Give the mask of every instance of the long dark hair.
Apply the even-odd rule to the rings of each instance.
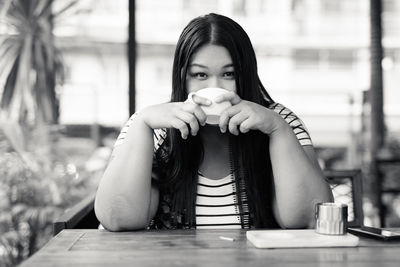
[[[189,63],[193,54],[201,47],[207,44],[213,44],[225,47],[229,52],[234,65],[236,88],[236,93],[243,99],[268,107],[273,101],[260,81],[257,71],[257,65],[255,53],[249,38],[241,26],[228,17],[212,13],[194,19],[185,27],[179,39],[176,47],[173,66],[172,89],[171,102],[183,102],[187,99],[186,77]],[[231,145],[233,168],[236,179],[244,179],[249,207],[252,215],[252,224],[256,227],[271,227],[276,225],[272,212],[272,200],[273,190],[272,171],[269,152],[269,137],[259,131],[252,131],[238,136],[231,136]],[[172,196],[172,211],[177,214],[183,214],[185,222],[189,227],[194,225],[195,206],[197,185],[197,172],[203,158],[204,151],[201,139],[197,136],[189,136],[185,141],[181,138],[179,132],[175,129],[168,129],[167,139],[163,146],[167,160],[165,168],[165,178],[161,183],[161,189],[168,190]]]

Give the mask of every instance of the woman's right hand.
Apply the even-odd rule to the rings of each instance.
[[[183,139],[187,139],[190,131],[191,136],[196,136],[201,126],[204,126],[206,121],[206,115],[199,105],[209,106],[211,102],[205,98],[197,96],[192,98],[194,103],[188,101],[182,102],[174,102],[159,104],[147,107],[138,114],[143,120],[146,125],[152,129],[165,128],[174,128],[180,131]]]

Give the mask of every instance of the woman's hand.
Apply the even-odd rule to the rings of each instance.
[[[214,102],[221,103],[219,102],[229,101],[232,105],[232,107],[228,108],[221,113],[219,125],[221,132],[226,132],[228,127],[229,132],[235,135],[239,135],[239,132],[246,133],[251,130],[259,130],[266,134],[272,134],[281,124],[283,120],[277,113],[267,108],[255,103],[241,99],[235,92],[230,92],[216,98]]]
[[[150,106],[142,110],[138,115],[142,118],[146,125],[152,129],[165,128],[174,128],[180,131],[183,139],[187,139],[189,133],[194,136],[198,133],[200,126],[204,126],[206,121],[206,115],[199,105],[207,106],[211,104],[207,99],[197,96],[195,96],[192,103],[188,101],[182,102],[174,102],[161,104]]]

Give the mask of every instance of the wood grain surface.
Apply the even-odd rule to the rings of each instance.
[[[257,249],[247,240],[245,230],[183,230],[161,231],[113,232],[102,230],[82,229],[84,230],[64,230],[57,235],[44,247],[20,265],[24,267],[37,266],[66,266],[70,267],[85,266],[204,266],[212,267],[225,266],[363,266],[400,266],[400,241],[390,242],[379,241],[367,238],[360,238],[360,246],[353,248],[295,248],[273,249]],[[219,238],[222,236],[234,241]]]

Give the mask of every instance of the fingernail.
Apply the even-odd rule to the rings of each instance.
[[[209,105],[213,104],[212,103],[210,100],[206,100],[206,104]]]
[[[225,128],[220,128],[221,132],[224,133],[225,133],[226,129],[225,131]]]

